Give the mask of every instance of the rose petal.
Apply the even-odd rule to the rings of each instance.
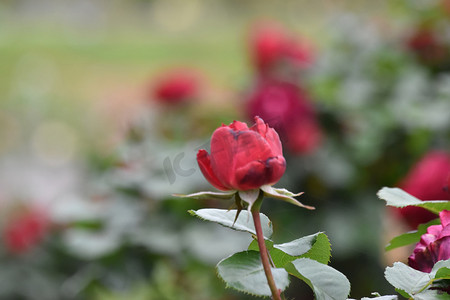
[[[427,246],[431,243],[435,241],[437,239],[437,235],[431,234],[424,234],[421,236],[420,243],[421,244]]]
[[[441,226],[443,225],[432,225],[427,228],[427,234],[429,234],[433,235],[437,237],[440,233],[441,232],[443,227]]]
[[[439,213],[439,215],[441,222],[444,227],[450,224],[450,211],[448,210],[444,210]]]
[[[413,268],[420,271],[429,273],[432,269],[434,262],[427,248],[425,251],[414,253],[408,258],[408,264]]]
[[[252,161],[246,165],[235,170],[235,179],[234,186],[238,187],[239,190],[247,190],[254,189],[258,188],[268,181],[269,175],[266,167],[264,163],[260,161]]]
[[[244,131],[249,129],[246,123],[238,121],[233,121],[233,123],[228,126],[233,129],[233,130],[237,132],[240,131]]]
[[[437,241],[436,242],[436,247],[438,248],[437,253],[437,260],[435,261],[441,260],[445,260],[450,259],[450,237],[448,236],[443,238],[442,238]]]
[[[239,134],[229,127],[225,126],[219,128],[213,133],[211,141],[211,153],[210,157],[211,161],[211,167],[218,179],[223,185],[232,189],[231,181],[234,177],[232,164],[235,158],[234,157],[236,152],[237,144],[237,139]]]
[[[258,133],[264,138],[265,138],[267,130],[268,130],[268,125],[265,123],[264,123],[263,119],[258,116],[256,116],[254,117],[255,123],[250,129]]]
[[[235,156],[235,161],[237,165],[242,166],[252,161],[259,160],[265,160],[270,157],[275,156],[270,146],[264,138],[259,134],[253,131],[246,131],[241,133],[236,137],[237,141],[237,144]]]
[[[197,156],[197,161],[200,169],[202,173],[209,183],[210,183],[215,187],[221,190],[225,191],[230,189],[220,182],[220,181],[215,174],[211,166],[210,156],[209,155],[207,151],[203,149],[202,149],[198,151]]]
[[[448,236],[450,236],[450,225],[446,225],[448,226],[443,227],[442,231],[440,232],[439,237],[440,238]]]
[[[271,185],[271,184],[278,182],[284,173],[286,168],[286,162],[283,156],[278,156],[276,157],[272,157],[266,160],[265,165],[266,163],[266,167],[271,171],[268,171],[268,180],[267,184]]]
[[[260,117],[256,116],[255,119],[255,125],[250,128],[250,129],[259,133],[266,141],[269,145],[272,150],[272,154],[275,156],[279,156],[282,155],[282,147],[281,142],[279,136],[276,131],[272,128],[269,127]]]

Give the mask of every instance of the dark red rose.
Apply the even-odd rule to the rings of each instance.
[[[407,42],[408,47],[414,54],[420,62],[431,67],[437,67],[447,61],[449,53],[448,48],[438,37],[434,30],[430,28],[425,27],[421,27],[414,32],[409,38]]]
[[[424,156],[410,171],[400,184],[399,187],[420,200],[450,200],[450,194],[446,188],[448,183],[447,181],[450,174],[450,155],[447,153],[439,151],[432,151]],[[411,228],[417,228],[418,225],[432,220],[436,218],[436,215],[423,208],[415,207],[406,207],[398,210],[403,218]]]
[[[441,225],[432,225],[427,229],[427,233],[422,235],[420,242],[416,245],[412,255],[408,259],[408,263],[413,268],[425,272],[430,272],[437,261],[450,259],[450,211],[444,210],[439,215],[441,221]]]
[[[307,153],[317,148],[320,143],[322,137],[322,133],[317,121],[316,112],[305,91],[296,85],[290,83],[273,80],[263,80],[257,85],[255,89],[250,95],[247,105],[247,110],[250,117],[258,116],[262,117],[265,121],[279,133],[284,143],[292,153]]]
[[[211,155],[204,149],[198,151],[197,158],[200,169],[207,180],[214,186],[220,190],[249,190],[258,188],[264,185],[271,185],[277,182],[284,173],[286,167],[286,163],[282,153],[282,149],[281,142],[275,130],[271,128],[260,118],[255,117],[256,124],[249,129],[245,123],[235,121],[227,126],[223,125],[214,131],[211,141]]]
[[[15,254],[19,254],[27,252],[41,242],[48,228],[48,221],[46,217],[42,212],[34,211],[28,211],[15,217],[8,222],[3,230],[3,236],[5,245],[9,251]]]
[[[199,89],[199,85],[198,78],[194,72],[187,70],[183,70],[173,70],[166,73],[161,76],[157,81],[152,93],[154,98],[158,101],[163,103],[170,104],[174,104],[184,102],[191,99],[196,97]]]
[[[306,42],[297,40],[287,35],[281,27],[274,24],[265,24],[257,27],[252,31],[250,39],[250,55],[256,68],[260,74],[265,74],[269,73],[284,63],[292,66],[303,67],[311,64],[313,57],[311,48]]]

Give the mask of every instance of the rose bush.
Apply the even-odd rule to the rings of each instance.
[[[433,225],[427,228],[427,233],[422,235],[419,243],[416,245],[412,255],[408,259],[409,265],[415,269],[425,272],[430,272],[437,261],[450,259],[450,211],[446,210],[439,213],[441,225]]]
[[[248,190],[255,189],[267,184],[271,185],[275,183],[280,179],[284,172],[286,167],[286,163],[282,153],[282,146],[278,135],[275,130],[271,128],[259,117],[255,117],[256,124],[250,128],[243,122],[235,121],[231,124],[227,126],[223,125],[214,131],[211,141],[211,155],[204,149],[198,150],[197,159],[201,171],[207,180],[215,187],[222,191],[233,190]]]

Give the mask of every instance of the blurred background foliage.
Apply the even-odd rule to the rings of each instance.
[[[323,230],[332,242],[332,266],[346,275],[352,284],[352,298],[369,296],[371,292],[394,293],[383,277],[384,267],[396,260],[406,261],[411,249],[384,254],[383,248],[389,238],[408,229],[407,225],[384,208],[375,193],[381,186],[397,186],[415,163],[430,150],[449,150],[450,126],[449,19],[447,1],[288,1],[280,3],[273,1],[135,0],[126,1],[86,0],[76,1],[0,1],[0,211],[4,245],[0,249],[0,299],[254,299],[226,289],[212,267],[222,258],[248,246],[250,240],[248,236],[194,220],[186,210],[207,207],[228,208],[232,203],[198,202],[173,198],[171,194],[211,189],[199,172],[195,160],[196,150],[208,147],[210,135],[215,128],[236,119],[251,123],[253,111],[247,107],[261,89],[278,89],[281,79],[302,90],[308,103],[314,107],[310,114],[321,141],[299,151],[290,147],[299,141],[288,134],[284,137],[287,172],[277,185],[295,192],[304,191],[301,202],[316,206],[316,212],[303,211],[269,199],[263,204],[263,211],[274,223],[276,242],[284,242]],[[313,60],[310,66],[298,70],[276,69],[269,80],[256,69],[250,43],[252,30],[261,22],[276,23],[295,39],[300,38],[310,43]],[[192,74],[194,81],[190,100],[174,105],[157,100],[154,92],[167,72]],[[289,298],[312,299],[308,286],[294,279],[287,293]],[[285,118],[269,114],[264,119],[275,122]],[[425,30],[438,32],[436,41]]]

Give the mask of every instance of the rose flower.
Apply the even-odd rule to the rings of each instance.
[[[279,132],[281,138],[287,147],[292,153],[301,154],[309,153],[318,147],[321,141],[322,133],[317,121],[316,113],[312,104],[308,96],[304,90],[291,83],[274,80],[262,80],[256,87],[249,97],[247,105],[247,110],[249,117],[260,116],[272,127]]]
[[[204,191],[186,195],[180,194],[173,194],[179,197],[195,199],[215,199],[230,200],[234,198],[238,210],[235,219],[236,220],[241,210],[247,203],[247,209],[250,213],[255,202],[265,196],[277,199],[308,209],[315,208],[303,204],[294,198],[302,193],[295,194],[283,188],[276,188],[272,186],[279,181],[286,169],[286,162],[283,156],[281,142],[276,131],[267,124],[259,117],[255,117],[255,125],[249,128],[244,122],[235,121],[229,125],[223,125],[215,130],[212,135],[210,153],[203,149],[199,150],[197,154],[197,162],[202,173],[208,182],[222,192],[216,192]],[[255,206],[258,211],[259,206]]]
[[[197,76],[190,70],[178,69],[180,70],[173,70],[163,74],[156,80],[156,83],[151,92],[153,98],[158,101],[162,103],[169,104],[176,104],[185,102],[196,97],[198,93],[199,88],[199,84]]]
[[[3,237],[6,248],[12,253],[17,254],[28,252],[41,242],[48,229],[48,220],[44,213],[34,210],[24,212],[14,217],[8,222],[3,230]]]
[[[220,190],[226,191],[231,190],[239,190],[243,191],[247,190],[256,189],[264,185],[271,185],[277,182],[285,172],[286,162],[283,156],[281,142],[275,130],[271,128],[260,118],[255,117],[256,124],[250,128],[244,123],[236,121],[227,126],[223,125],[214,131],[211,140],[211,155],[205,150],[198,150],[197,159],[201,171],[205,177],[212,185]]]
[[[290,37],[281,27],[274,24],[264,24],[256,27],[251,33],[249,47],[250,56],[256,69],[260,75],[267,75],[274,71],[282,65],[298,68],[302,68],[308,65],[310,65],[313,60],[313,56],[311,48],[306,42]]]
[[[414,54],[418,61],[430,67],[430,68],[439,69],[448,64],[448,60],[449,50],[448,46],[443,42],[438,34],[439,30],[425,27],[420,27],[414,31],[407,41],[407,46],[410,50]]]
[[[441,222],[441,225],[433,225],[427,228],[427,233],[422,235],[419,243],[416,245],[412,255],[408,259],[409,265],[413,268],[423,272],[430,272],[437,261],[450,259],[450,211],[444,210],[439,214]]]
[[[450,173],[450,154],[440,151],[432,151],[424,156],[410,171],[406,177],[401,182],[399,187],[420,200],[450,200],[450,193],[448,189],[446,189],[447,183]],[[435,214],[423,208],[410,206],[410,207],[401,208],[397,210],[401,216],[411,228],[417,228],[418,225],[432,220],[436,218]]]

